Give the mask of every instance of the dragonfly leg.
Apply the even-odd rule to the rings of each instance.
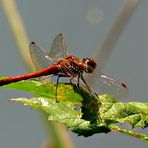
[[[60,75],[58,75],[56,83],[56,89],[55,96],[56,102],[58,102],[57,95],[58,86],[59,82]]]
[[[89,92],[93,95],[94,95],[99,98],[98,94],[96,92],[92,92],[92,91],[85,80],[82,74],[80,75],[82,80],[85,84]]]
[[[80,75],[78,75],[77,82],[77,87],[80,92],[82,95],[83,97],[83,93],[80,87]]]
[[[89,92],[91,93],[91,91],[89,87],[82,74],[80,76],[82,80],[86,86]]]
[[[85,84],[89,92],[93,94],[97,97],[99,98],[98,94],[95,92],[92,93],[92,91],[85,80],[82,74],[81,73],[81,78],[82,80]]]
[[[80,75],[78,75],[77,84],[77,86],[80,90]]]
[[[72,76],[69,80],[71,84],[73,84],[72,79],[73,81],[73,77]]]
[[[80,92],[83,97],[85,97],[85,95],[81,87],[80,86],[80,82],[81,74],[78,75],[77,84],[77,88]]]

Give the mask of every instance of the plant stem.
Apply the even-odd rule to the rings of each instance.
[[[12,31],[17,44],[19,50],[24,62],[26,63],[28,69],[31,71],[33,68],[34,67],[31,60],[28,48],[29,48],[29,43],[26,30],[22,19],[16,4],[15,0],[2,0],[2,5],[10,26],[11,31]],[[54,142],[54,146],[58,148],[62,148],[67,147],[72,148],[73,146],[70,138],[67,133],[67,132],[63,126],[61,126],[48,122],[47,125],[52,127],[48,128],[51,135],[54,135],[52,141]],[[47,123],[47,118],[46,121]],[[52,130],[55,129],[57,130]],[[60,147],[59,146],[60,143]]]

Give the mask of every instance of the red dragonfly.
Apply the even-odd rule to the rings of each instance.
[[[89,74],[94,73],[97,67],[97,64],[95,60],[90,58],[84,58],[82,59],[69,54],[69,50],[64,41],[64,37],[62,33],[61,33],[57,35],[57,36],[54,40],[51,46],[50,51],[51,52],[47,53],[40,47],[34,42],[31,42],[29,48],[31,57],[37,71],[35,72],[7,78],[0,80],[0,86],[19,81],[37,77],[51,75],[56,75],[58,76],[57,80],[57,84],[58,84],[59,78],[62,77],[69,77],[71,81],[73,79],[77,79],[77,84],[80,85],[81,83],[85,84],[85,85],[89,91],[93,90],[96,94],[111,94],[117,97],[118,98],[126,98],[128,94],[128,90],[126,85],[123,83],[101,73],[95,73],[95,75],[93,75],[94,83],[90,85],[85,79],[83,73]]]

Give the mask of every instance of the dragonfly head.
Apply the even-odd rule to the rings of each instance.
[[[97,65],[95,60],[90,58],[85,58],[84,57],[83,62],[86,66],[85,72],[87,73],[91,73],[95,71],[93,70],[95,70]]]

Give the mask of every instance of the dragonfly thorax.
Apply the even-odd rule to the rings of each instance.
[[[86,66],[85,72],[87,73],[91,73],[95,71],[97,65],[95,60],[91,58],[83,58],[82,62],[83,60],[83,62]]]

